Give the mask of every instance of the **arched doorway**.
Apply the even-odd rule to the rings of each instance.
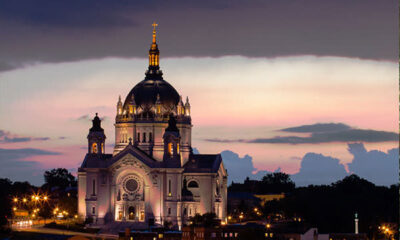
[[[128,216],[129,220],[135,220],[135,207],[131,206],[130,206],[128,210]]]

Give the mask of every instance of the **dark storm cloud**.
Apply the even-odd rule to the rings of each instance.
[[[0,2],[0,27],[2,34],[0,49],[0,71],[42,62],[58,62],[109,57],[145,57],[151,38],[151,24],[154,19],[159,23],[159,44],[162,57],[239,55],[253,57],[269,57],[306,54],[344,56],[362,58],[395,60],[397,56],[397,1],[358,0],[349,2],[344,0],[332,1],[319,0],[303,1],[261,1],[257,0],[247,1],[185,1],[181,0],[169,1],[113,1],[97,0],[81,1],[22,0]]]
[[[356,129],[342,123],[318,123],[311,125],[306,125],[295,127],[282,129],[281,131],[299,133],[310,133],[310,136],[302,137],[304,136],[277,136],[270,138],[260,138],[247,140],[239,139],[238,140],[232,139],[205,139],[205,141],[227,143],[232,142],[255,143],[284,144],[313,144],[335,142],[377,142],[398,141],[399,135],[394,132],[381,131],[366,129]]]
[[[279,131],[289,132],[302,133],[306,133],[323,132],[342,131],[351,129],[351,127],[345,124],[341,123],[316,123],[318,124],[306,125],[282,129]]]
[[[25,161],[24,159],[31,157],[37,156],[52,155],[60,155],[60,153],[38,149],[30,148],[12,149],[8,149],[0,148],[0,162],[2,166],[0,169],[0,176],[3,178],[8,178],[14,181],[28,181],[33,184],[37,185],[41,185],[43,182],[43,173],[44,171],[40,163],[33,161]]]
[[[10,132],[2,130],[0,130],[0,143],[16,143],[21,142],[40,141],[46,141],[51,139],[48,137],[23,137],[15,136],[15,134],[11,134]]]

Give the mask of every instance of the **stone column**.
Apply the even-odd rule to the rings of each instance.
[[[148,215],[149,215],[151,211],[150,200],[150,187],[149,185],[145,185],[144,190],[144,200],[145,204],[144,209],[145,213],[145,217],[144,221],[147,222],[148,222]]]

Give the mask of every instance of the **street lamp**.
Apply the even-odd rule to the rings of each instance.
[[[18,202],[18,198],[14,198],[13,200],[15,203]]]

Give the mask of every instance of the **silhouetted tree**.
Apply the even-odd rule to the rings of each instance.
[[[293,191],[295,188],[295,183],[291,180],[289,175],[285,173],[279,172],[274,172],[276,173],[271,173],[267,174],[262,178],[260,187],[258,190],[259,193],[285,193]]]
[[[49,171],[45,171],[44,175],[45,183],[43,187],[51,190],[53,188],[58,188],[62,190],[66,190],[65,189],[70,186],[73,187],[77,186],[77,182],[75,178],[67,169],[63,168],[56,168],[58,169],[53,169]]]

